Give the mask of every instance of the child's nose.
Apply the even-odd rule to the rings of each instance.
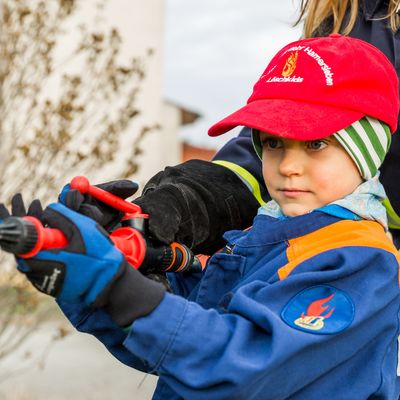
[[[286,149],[283,153],[279,167],[280,173],[285,176],[296,175],[301,175],[304,170],[304,161],[300,151],[294,149]]]

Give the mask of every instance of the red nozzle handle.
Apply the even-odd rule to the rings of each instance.
[[[76,176],[71,180],[70,184],[71,188],[75,189],[83,194],[87,194],[118,210],[126,213],[141,214],[142,212],[141,208],[137,205],[124,200],[115,195],[95,186],[90,185],[89,181],[86,177],[82,176]]]

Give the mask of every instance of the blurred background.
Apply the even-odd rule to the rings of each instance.
[[[56,200],[59,189],[75,175],[85,175],[94,183],[126,177],[137,181],[142,185],[159,170],[191,158],[209,159],[236,131],[218,138],[208,138],[208,127],[244,104],[251,93],[252,87],[276,51],[300,36],[301,27],[293,28],[300,2],[296,0],[265,1],[261,0],[72,0],[3,0],[0,4],[1,29],[0,34],[0,134],[1,202],[8,203],[14,193],[21,192],[28,202],[37,196],[45,203]],[[0,399],[12,400],[59,399],[150,399],[156,379],[127,368],[111,357],[96,340],[87,335],[75,333],[50,300],[32,291],[15,271],[13,258],[0,252]]]
[[[301,26],[294,28],[293,23],[297,19],[300,0],[267,1],[255,0],[248,2],[241,0],[198,1],[194,0],[167,0],[165,4],[165,47],[163,95],[199,113],[201,117],[192,124],[181,127],[180,136],[185,143],[217,150],[231,137],[237,134],[238,130],[229,134],[214,138],[208,137],[207,131],[210,126],[245,104],[252,91],[253,84],[258,80],[273,55],[286,44],[299,38],[301,34]]]

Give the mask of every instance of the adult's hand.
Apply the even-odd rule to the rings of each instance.
[[[59,195],[59,201],[69,208],[97,221],[100,225],[110,232],[118,225],[124,213],[102,202],[87,194],[84,195],[75,189],[71,189],[70,184],[66,184]],[[96,186],[121,198],[125,199],[135,194],[138,188],[138,184],[129,180],[118,180],[100,184]]]
[[[144,213],[149,214],[149,231],[154,239],[168,244],[174,241],[184,244],[197,254],[212,254],[224,246],[223,232],[233,229],[243,229],[250,226],[259,206],[257,201],[250,190],[236,174],[230,170],[214,163],[200,160],[191,160],[173,167],[168,167],[154,176],[145,186],[142,196],[133,201],[142,208]]]
[[[0,220],[6,219],[11,216],[20,217],[31,216],[40,219],[42,215],[43,211],[41,203],[38,199],[33,200],[29,206],[27,211],[21,194],[17,193],[12,197],[11,202],[11,214],[3,203],[0,204]]]

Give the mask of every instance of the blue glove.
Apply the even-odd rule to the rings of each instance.
[[[42,217],[42,222],[53,228],[58,228],[63,232],[69,242],[65,248],[43,251],[39,252],[33,259],[17,259],[20,272],[24,273],[38,290],[52,296],[65,303],[82,303],[90,306],[106,308],[117,323],[123,326],[130,324],[133,320],[150,312],[156,307],[163,298],[165,290],[163,286],[146,278],[129,264],[123,255],[113,244],[104,230],[93,220],[73,211],[58,202],[48,206],[44,211]]]
[[[63,187],[58,199],[61,203],[74,210],[95,220],[110,233],[122,219],[124,213],[111,207],[87,194],[83,195],[77,189],[71,189],[70,184],[68,184]],[[96,185],[96,186],[121,198],[125,199],[133,195],[138,190],[138,184],[129,180],[118,180]]]
[[[101,230],[95,221],[75,212],[60,204],[51,204],[44,212],[42,218],[49,226],[60,229],[65,235],[69,243],[67,247],[50,251],[42,251],[31,259],[18,259],[19,269],[26,273],[36,288],[63,301],[70,303],[79,303],[92,304],[110,283],[120,274],[126,263],[121,252],[114,247],[107,234]]]

